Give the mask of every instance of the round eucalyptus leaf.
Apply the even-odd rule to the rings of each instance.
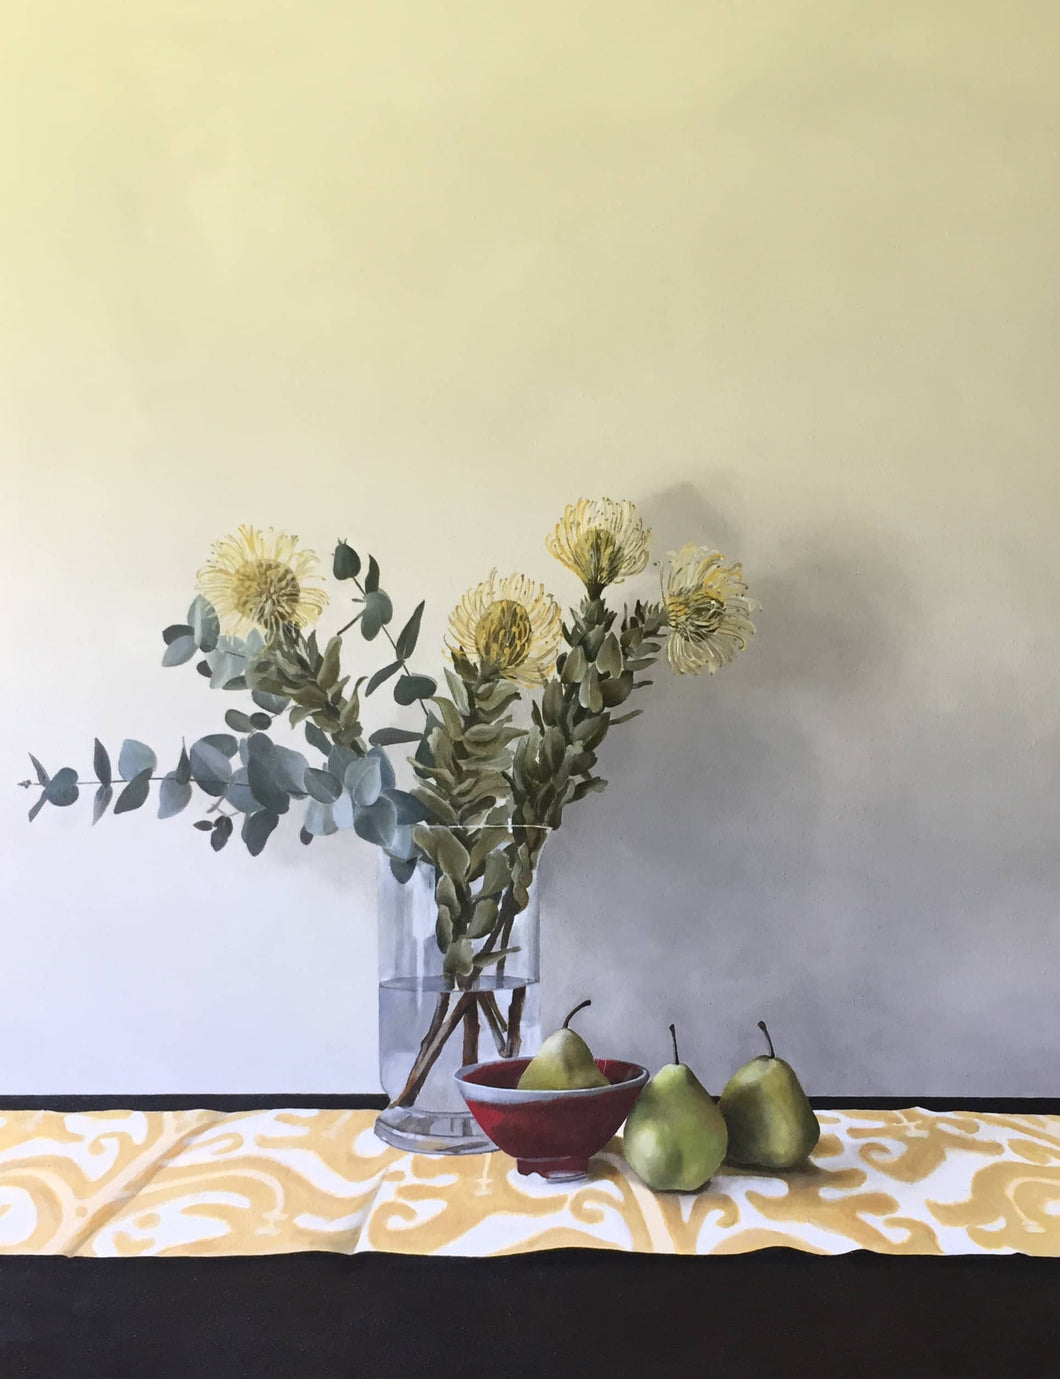
[[[215,609],[203,596],[198,595],[188,609],[187,619],[194,639],[199,649],[205,653],[213,651],[219,640],[220,626],[219,619]]]
[[[272,758],[272,768],[277,780],[287,792],[300,797],[306,793],[304,778],[308,764],[305,757],[302,753],[275,743]]]
[[[353,828],[355,820],[356,808],[349,792],[344,790],[330,807],[333,820],[338,830]]]
[[[389,623],[393,615],[393,607],[389,597],[382,589],[366,593],[363,616],[360,622],[361,633],[366,640],[373,640],[383,626]]]
[[[383,848],[389,848],[397,825],[396,811],[388,799],[379,797],[372,805],[356,808],[354,820],[354,829],[360,837]]]
[[[352,796],[354,801],[358,806],[369,807],[379,799],[383,788],[382,770],[378,759],[370,756],[365,756],[350,763],[343,776],[344,787]]]
[[[409,825],[420,822],[430,821],[431,815],[427,806],[414,796],[406,791],[391,788],[384,790],[383,794],[394,807],[398,823],[404,825]]]
[[[226,724],[238,733],[253,733],[255,726],[249,716],[239,710],[229,709],[224,716]]]
[[[279,814],[286,813],[289,807],[289,794],[284,777],[284,765],[278,758],[275,746],[265,734],[257,733],[247,740],[248,757],[247,770],[250,788],[263,807]]]
[[[177,815],[190,803],[193,793],[191,785],[178,780],[175,773],[169,773],[160,783],[158,818],[163,819]]]
[[[393,689],[393,695],[396,702],[401,705],[406,706],[410,705],[418,700],[431,697],[437,691],[437,682],[429,676],[419,675],[406,675],[397,680]]]
[[[242,813],[252,813],[261,808],[261,804],[255,797],[248,784],[248,776],[246,768],[241,767],[235,771],[225,791],[224,798],[235,808]]]
[[[153,750],[144,743],[131,739],[127,739],[123,742],[119,757],[119,775],[127,781],[146,770],[149,774],[153,772],[157,764],[157,758]]]
[[[244,844],[251,855],[256,857],[263,850],[269,837],[278,824],[278,815],[271,810],[263,809],[246,816],[241,833]]]
[[[361,567],[361,561],[356,551],[344,540],[340,540],[336,546],[333,556],[333,575],[338,580],[344,580],[355,578],[359,574]]]
[[[176,624],[168,626],[164,629],[162,634],[164,642],[168,646],[172,644],[179,639],[184,637],[193,636],[193,629],[190,625],[184,624]]]
[[[313,836],[328,836],[338,831],[332,812],[331,806],[310,798],[306,806],[304,818],[304,830]]]
[[[306,722],[304,731],[307,742],[326,756],[332,751],[332,743],[325,733],[315,724],[311,722]]]
[[[222,815],[214,821],[211,837],[211,846],[214,851],[220,851],[228,841],[233,831],[233,824],[230,817]]]
[[[236,754],[238,749],[237,739],[229,734],[209,734],[198,740],[220,751],[226,758],[232,759]]]
[[[189,634],[176,639],[166,647],[161,664],[165,667],[170,667],[182,664],[190,660],[196,654],[197,648],[194,638]]]
[[[282,713],[289,705],[290,699],[286,696],[270,693],[256,688],[252,693],[252,700],[260,708],[271,714],[276,715]]]
[[[148,797],[150,788],[150,780],[152,768],[146,768],[133,777],[121,792],[114,806],[114,814],[119,814],[132,811],[142,806]]]
[[[272,716],[266,713],[260,712],[249,715],[249,722],[252,730],[266,730],[272,725]]]
[[[232,769],[227,756],[216,747],[203,739],[193,744],[190,753],[190,765],[191,773],[195,781],[204,792],[215,797],[222,796],[232,776]]]
[[[379,760],[383,790],[389,790],[395,786],[395,773],[387,755],[379,746],[370,749],[366,756]]]
[[[304,788],[312,798],[326,804],[332,804],[343,792],[343,782],[329,773],[312,767],[307,767],[304,776]]]
[[[49,803],[61,807],[72,805],[79,798],[79,789],[77,783],[77,772],[72,768],[64,767],[53,776],[44,787],[44,793]]]

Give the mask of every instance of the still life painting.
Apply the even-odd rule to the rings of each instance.
[[[1060,10],[1041,2],[541,0],[537,3],[38,0],[8,8],[0,57],[0,464],[4,465],[0,1077],[0,1376],[541,1378],[550,1374],[1032,1375],[1035,1340],[1054,1346],[1060,1279],[1060,1101],[1056,1096],[1060,764],[1056,347]]]

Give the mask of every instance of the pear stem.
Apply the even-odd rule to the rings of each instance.
[[[582,1009],[592,1004],[590,999],[586,999],[572,1009],[563,1021],[562,1028],[568,1028],[570,1019]]]
[[[673,1048],[674,1060],[674,1064],[680,1064],[677,1042],[676,1038],[675,1025],[671,1022],[669,1029],[671,1036]]]
[[[769,1045],[769,1049],[770,1057],[775,1059],[776,1056],[772,1040],[764,1021],[758,1021],[758,1026],[764,1033]]]

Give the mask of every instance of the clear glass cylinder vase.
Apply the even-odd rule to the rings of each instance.
[[[509,950],[501,960],[488,961],[465,975],[445,971],[439,932],[435,866],[421,860],[406,883],[396,880],[385,857],[381,859],[378,888],[379,959],[379,1048],[381,1084],[391,1103],[376,1120],[375,1133],[391,1146],[422,1153],[451,1154],[488,1152],[495,1148],[479,1128],[463,1100],[453,1074],[470,1063],[535,1053],[540,1041],[539,954],[539,919],[536,882],[529,887],[529,904],[516,914],[502,936],[471,944],[477,959],[502,948]]]

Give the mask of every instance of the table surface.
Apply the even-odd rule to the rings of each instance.
[[[286,1108],[228,1113],[212,1110],[0,1111],[0,1253],[90,1257],[264,1255],[306,1251],[486,1257],[571,1247],[648,1254],[727,1255],[777,1246],[823,1255],[865,1250],[888,1255],[1019,1254],[1060,1258],[1060,1116],[910,1109],[821,1111],[822,1140],[806,1168],[780,1175],[723,1168],[699,1194],[653,1194],[627,1169],[618,1137],[592,1161],[586,1182],[559,1185],[519,1173],[503,1153],[458,1157],[417,1156],[392,1149],[374,1137],[372,1110]]]

